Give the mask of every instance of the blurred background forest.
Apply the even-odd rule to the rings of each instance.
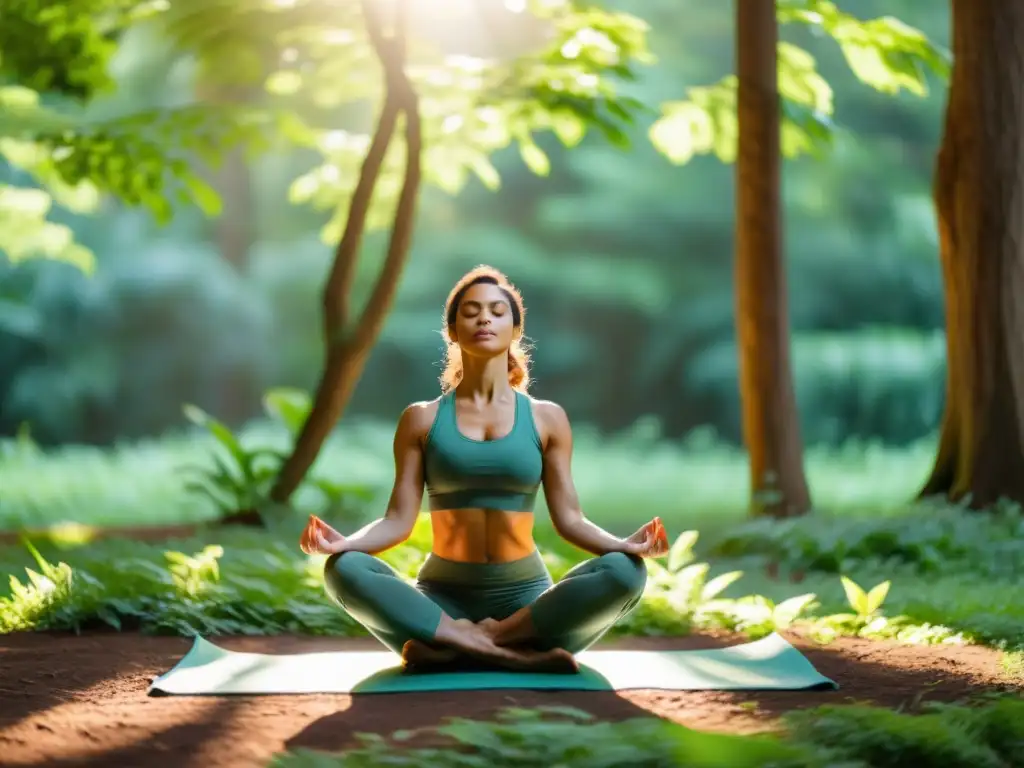
[[[494,157],[503,185],[494,193],[473,179],[457,196],[425,189],[413,250],[395,306],[344,419],[392,422],[406,403],[438,393],[441,307],[448,289],[464,270],[482,262],[499,267],[522,289],[528,305],[527,335],[534,340],[534,395],[562,402],[579,428],[609,434],[632,430],[677,441],[702,430],[738,446],[740,424],[733,314],[734,169],[708,155],[676,167],[654,149],[646,134],[657,113],[635,126],[632,149],[625,152],[594,136],[568,151],[553,136],[541,145],[552,160],[547,179],[530,173],[513,147]],[[297,150],[246,162],[235,156],[219,174],[226,211],[217,220],[184,206],[169,226],[159,227],[148,213],[108,200],[98,215],[56,214],[98,258],[93,275],[53,261],[0,262],[0,434],[13,435],[25,424],[42,445],[99,444],[159,436],[186,426],[181,404],[192,402],[237,427],[261,415],[260,395],[271,386],[313,387],[323,359],[319,297],[333,247],[320,238],[329,215],[289,201],[289,185],[316,162]],[[926,97],[882,95],[855,80],[833,39],[785,26],[783,36],[812,52],[834,92],[836,133],[831,151],[786,162],[784,177],[786,251],[790,275],[795,375],[804,440],[810,445],[839,445],[851,439],[901,446],[931,438],[941,413],[944,360],[941,279],[930,187],[945,98],[940,83]],[[681,0],[632,0],[619,4],[649,21],[657,65],[645,68],[628,93],[651,105],[682,98],[687,88],[715,82],[733,70],[733,20],[730,5]],[[119,89],[91,109],[140,108],[180,103],[191,86],[185,72],[144,26],[131,30],[114,64]],[[948,47],[949,8],[902,1],[849,0],[842,9],[863,19],[891,13]],[[378,231],[366,242],[368,252],[383,252],[384,236]],[[15,170],[0,165],[0,180],[23,182]]]

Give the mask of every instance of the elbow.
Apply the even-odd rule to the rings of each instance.
[[[418,514],[410,515],[396,515],[394,528],[395,546],[402,544],[409,540],[413,534],[417,520]]]
[[[580,524],[583,518],[581,513],[567,515],[560,515],[552,516],[552,522],[555,532],[562,538],[573,544],[578,537],[577,532]]]

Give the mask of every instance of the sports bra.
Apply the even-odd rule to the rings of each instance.
[[[504,511],[532,511],[543,474],[543,456],[541,440],[534,421],[530,398],[516,390],[515,414],[513,428],[506,436],[488,441],[470,439],[460,432],[457,424],[454,390],[440,397],[436,414],[424,446],[424,478],[431,511],[475,508]]]

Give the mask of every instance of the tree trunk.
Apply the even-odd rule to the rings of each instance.
[[[777,27],[775,2],[768,0],[737,0],[737,59],[739,142],[736,172],[736,306],[740,385],[744,439],[749,455],[753,513],[781,517],[797,516],[810,511],[811,503],[803,466],[802,447],[790,359],[786,276],[782,249],[780,107],[777,79]]]
[[[399,11],[400,21],[392,37],[385,38],[371,0],[363,3],[368,32],[386,75],[386,98],[380,119],[353,195],[345,231],[339,243],[324,295],[325,364],[310,413],[298,436],[292,453],[282,466],[270,495],[272,502],[285,504],[305,477],[334,426],[343,414],[390,308],[410,249],[420,182],[422,140],[418,98],[404,70],[404,5]],[[378,176],[400,114],[405,118],[406,166],[385,261],[369,300],[358,322],[350,326],[348,307],[352,283],[367,215]]]
[[[1015,0],[952,0],[953,64],[942,144],[937,160],[934,189],[946,302],[947,392],[935,465],[921,494],[925,496],[942,495],[976,509],[989,507],[1002,498],[1024,504],[1024,232],[1024,92],[1024,4]]]

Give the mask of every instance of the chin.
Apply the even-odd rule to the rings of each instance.
[[[499,355],[507,351],[511,346],[498,337],[491,337],[482,339],[470,339],[468,343],[463,345],[464,352],[472,355],[489,357]]]

